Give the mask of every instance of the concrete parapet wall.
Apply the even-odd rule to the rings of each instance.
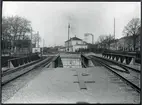
[[[83,63],[86,67],[90,67],[94,66],[91,59],[82,54],[81,57]]]
[[[48,59],[49,58],[47,58],[43,60],[33,61],[35,63],[31,63],[31,65],[27,66],[29,65],[25,65],[21,67],[17,67],[15,68],[2,73],[2,85],[15,78],[31,70],[40,66],[45,63]]]
[[[41,58],[37,55],[33,55],[31,56],[23,57],[19,58],[9,59],[8,62],[8,67],[10,68],[13,67],[11,68],[16,67],[17,67],[25,64],[39,59]]]
[[[54,58],[53,59],[50,64],[49,67],[50,68],[52,68],[63,67],[60,55],[58,55]]]
[[[89,60],[88,66],[91,67],[95,66],[94,65],[92,62],[92,60]]]

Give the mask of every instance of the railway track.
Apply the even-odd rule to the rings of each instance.
[[[32,70],[45,67],[45,66],[49,64],[54,57],[52,57],[54,56],[50,57],[46,60],[42,62],[40,63],[42,64],[35,64],[35,66],[31,67],[31,65],[27,66],[28,67],[21,68],[14,70],[8,71],[2,74],[2,86],[6,84],[19,77],[31,71]]]
[[[108,59],[100,57],[95,56],[93,57],[101,59],[107,61],[108,61],[114,64],[119,65],[122,67],[124,67],[128,69],[130,69],[136,72],[140,73],[141,71],[134,68],[128,66],[122,63],[113,61],[113,60]]]
[[[52,60],[54,57],[53,56],[49,58],[48,61],[41,65],[40,67],[46,67],[44,66],[48,67],[50,65],[48,65]]]
[[[118,66],[116,63],[115,63],[108,61],[100,59],[97,57],[93,56],[89,56],[94,63],[94,61],[105,67],[121,79],[127,84],[130,86],[139,93],[141,92],[140,85],[140,72],[139,72],[136,70],[129,68],[126,67],[119,64]],[[115,66],[120,68],[122,69],[119,69],[112,66]]]

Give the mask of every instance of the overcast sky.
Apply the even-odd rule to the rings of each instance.
[[[24,17],[31,21],[32,23],[33,30],[38,31],[39,31],[41,38],[45,40],[45,46],[64,45],[64,43],[68,38],[68,32],[67,27],[69,22],[71,24],[70,37],[76,36],[84,40],[84,33],[89,33],[87,32],[94,34],[94,40],[97,41],[99,35],[108,34],[113,34],[114,21],[114,17],[115,17],[116,29],[116,38],[118,38],[122,37],[122,31],[124,27],[131,19],[136,17],[141,18],[140,2],[87,2],[9,2],[5,2],[4,0],[3,5],[3,16],[14,16],[16,15]],[[91,42],[91,37],[87,40]],[[41,41],[41,46],[43,45]]]

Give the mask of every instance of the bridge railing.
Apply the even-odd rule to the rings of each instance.
[[[63,65],[61,59],[60,54],[57,54],[52,60],[49,65],[51,65],[48,67],[52,68],[63,67]]]
[[[136,64],[136,59],[137,59],[135,55],[125,54],[111,53],[102,53],[102,56],[112,60],[119,61],[117,62],[128,64]]]
[[[81,58],[82,66],[86,68],[89,67],[93,67],[95,65],[91,62],[93,61],[88,57],[83,54],[81,54]]]
[[[29,63],[36,60],[40,59],[39,55],[35,54],[34,55],[23,57],[11,59],[8,60],[8,68],[12,68],[20,66],[21,65],[25,65],[23,64]]]

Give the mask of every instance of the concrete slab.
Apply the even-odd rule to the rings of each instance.
[[[42,72],[35,78],[33,79],[16,93],[8,100],[3,103],[75,103],[81,101],[83,101],[91,103],[139,103],[140,101],[140,96],[138,93],[131,89],[131,91],[128,91],[128,89],[132,88],[128,86],[123,82],[119,80],[119,79],[106,69],[102,67],[95,67],[93,68],[43,68]],[[80,89],[79,85],[78,83],[74,83],[74,81],[78,81],[78,79],[76,75],[76,70],[82,73],[90,74],[87,76],[83,76],[82,79],[84,81],[95,81],[95,83],[85,83],[87,89],[85,90]],[[117,78],[115,80],[111,79],[113,78]],[[121,84],[121,85],[118,84],[122,83]]]
[[[80,57],[80,54],[60,54],[61,59],[63,64],[63,68],[82,68]]]
[[[81,72],[77,70],[76,72],[77,72],[78,81],[79,83],[80,89],[87,89],[87,88],[84,81],[82,76],[82,72]]]
[[[73,58],[61,58],[63,65],[64,68],[82,68],[80,59],[76,58],[77,59]]]

